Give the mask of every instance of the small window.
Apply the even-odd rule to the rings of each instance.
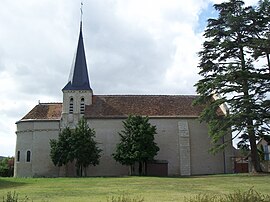
[[[81,98],[80,109],[80,113],[83,114],[84,114],[85,110],[85,103],[84,98]]]
[[[69,113],[72,114],[73,112],[73,106],[74,105],[73,101],[74,103],[73,98],[70,98],[69,109]]]
[[[17,151],[17,162],[21,161],[20,160],[20,151]]]
[[[26,160],[26,162],[30,162],[31,160],[31,151],[27,151]]]

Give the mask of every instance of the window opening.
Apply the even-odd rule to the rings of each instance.
[[[71,113],[72,115],[73,111],[73,107],[74,103],[73,102],[73,98],[70,98],[69,109],[69,113]]]
[[[21,161],[20,160],[20,151],[17,151],[17,162]]]
[[[84,114],[85,110],[85,103],[84,98],[81,98],[80,109],[80,113],[83,114]]]
[[[31,158],[31,152],[29,151],[27,151],[27,156],[26,154],[27,158],[26,156],[26,162],[30,162]]]

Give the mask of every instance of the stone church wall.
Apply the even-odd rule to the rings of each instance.
[[[198,119],[190,118],[150,118],[150,123],[157,126],[157,134],[154,141],[158,144],[160,150],[155,158],[157,160],[164,160],[168,161],[168,176],[191,175],[211,174],[220,173],[228,173],[232,172],[231,157],[231,147],[229,147],[223,152],[213,155],[208,152],[210,145],[210,139],[208,136],[207,125],[199,123]],[[15,163],[15,177],[40,177],[44,176],[48,177],[65,176],[63,172],[66,168],[59,168],[54,166],[49,155],[50,151],[49,141],[58,137],[60,125],[60,121],[22,121],[17,124],[17,139],[16,154],[20,150],[20,161]],[[120,176],[129,174],[129,168],[118,163],[113,159],[111,155],[115,150],[116,145],[120,140],[118,133],[123,129],[123,119],[89,119],[88,123],[90,127],[95,129],[96,133],[96,140],[99,144],[99,147],[103,150],[99,166],[89,166],[87,173],[90,176]],[[27,151],[31,151],[31,161],[26,163],[26,157]],[[75,177],[75,172],[71,175]]]
[[[176,118],[151,118],[150,122],[157,127],[156,143],[159,145],[160,150],[155,158],[157,160],[168,160],[168,175],[171,176],[187,175],[210,174],[229,172],[232,172],[232,167],[230,159],[231,155],[231,147],[226,150],[225,155],[222,152],[215,155],[209,153],[210,143],[206,124],[202,124],[197,120],[193,118],[188,119]],[[96,139],[100,144],[100,148],[103,150],[100,165],[88,168],[88,175],[98,176],[102,175],[103,176],[128,175],[128,168],[115,162],[111,155],[115,150],[115,146],[119,141],[119,137],[118,132],[122,130],[123,126],[122,121],[125,119],[97,119],[93,120],[88,120],[90,127],[95,129],[96,133]],[[188,136],[181,139],[181,133],[188,133]],[[183,131],[180,126],[184,124],[187,128]],[[224,155],[225,157],[225,164],[224,161]]]
[[[50,139],[54,139],[58,137],[59,131],[59,121],[24,121],[17,123],[17,139],[16,150],[15,173],[15,177],[44,177],[42,176],[50,177],[54,177],[58,176],[58,168],[54,166],[49,156],[50,152],[50,147],[49,143]],[[31,161],[27,162],[27,152],[30,151],[30,160]],[[18,162],[18,151],[20,151],[20,159]]]

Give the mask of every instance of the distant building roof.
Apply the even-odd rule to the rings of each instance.
[[[91,90],[90,84],[89,81],[87,66],[85,55],[84,45],[83,41],[82,30],[82,22],[80,25],[80,30],[78,44],[75,59],[71,69],[69,78],[68,82],[64,88],[61,90]]]

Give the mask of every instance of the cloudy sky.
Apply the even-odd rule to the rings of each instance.
[[[202,34],[205,27],[207,19],[216,15],[212,7],[213,3],[220,3],[220,0],[83,0],[83,33],[91,85],[95,94],[196,94],[193,86],[199,78],[197,74],[198,58],[196,54],[200,49],[203,42]],[[19,120],[39,102],[62,102],[62,90],[67,82],[70,69],[77,45],[80,16],[80,0],[1,0],[0,13],[0,143],[0,156],[14,156],[16,137],[16,127],[15,122]],[[246,0],[246,5],[255,4],[256,0]]]

